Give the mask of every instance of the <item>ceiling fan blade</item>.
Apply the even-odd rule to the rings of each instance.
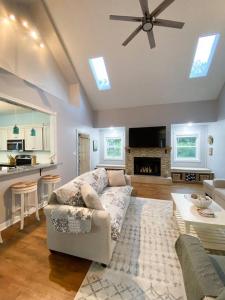
[[[151,14],[150,16],[152,17],[156,17],[165,10],[168,6],[172,4],[175,0],[164,0]]]
[[[143,18],[141,17],[126,16],[110,15],[110,20],[113,20],[126,21],[141,22]]]
[[[148,4],[148,0],[139,0],[142,10],[143,14],[145,17],[149,17],[150,15]]]
[[[142,30],[142,25],[141,25],[137,27],[134,32],[131,33],[128,38],[124,41],[122,45],[125,46]]]
[[[156,47],[156,45],[154,35],[153,30],[149,31],[147,33],[149,41],[150,47],[152,49]]]
[[[169,27],[173,28],[182,29],[185,24],[184,22],[172,21],[173,20],[157,19],[154,21],[154,25],[157,26]]]

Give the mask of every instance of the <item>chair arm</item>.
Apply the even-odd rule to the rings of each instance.
[[[225,179],[214,179],[213,182],[214,187],[217,188],[225,188]]]

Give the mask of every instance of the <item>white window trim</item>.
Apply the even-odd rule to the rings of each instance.
[[[201,153],[200,144],[200,133],[189,133],[175,132],[174,137],[174,162],[200,162],[200,151]],[[177,137],[195,137],[197,138],[196,153],[196,158],[178,158],[177,155]]]
[[[105,136],[104,139],[104,160],[123,160],[123,138],[120,136]],[[121,156],[116,157],[112,158],[108,156],[107,157],[106,144],[107,139],[121,139]]]

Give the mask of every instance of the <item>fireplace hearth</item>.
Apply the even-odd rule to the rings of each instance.
[[[137,175],[160,176],[161,176],[161,158],[151,157],[134,157],[134,174]]]

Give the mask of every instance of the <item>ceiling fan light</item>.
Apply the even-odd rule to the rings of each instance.
[[[147,32],[152,30],[153,28],[153,24],[151,22],[148,22],[144,23],[142,28],[143,30],[143,31]]]
[[[15,124],[13,128],[13,134],[19,134],[19,127]]]

